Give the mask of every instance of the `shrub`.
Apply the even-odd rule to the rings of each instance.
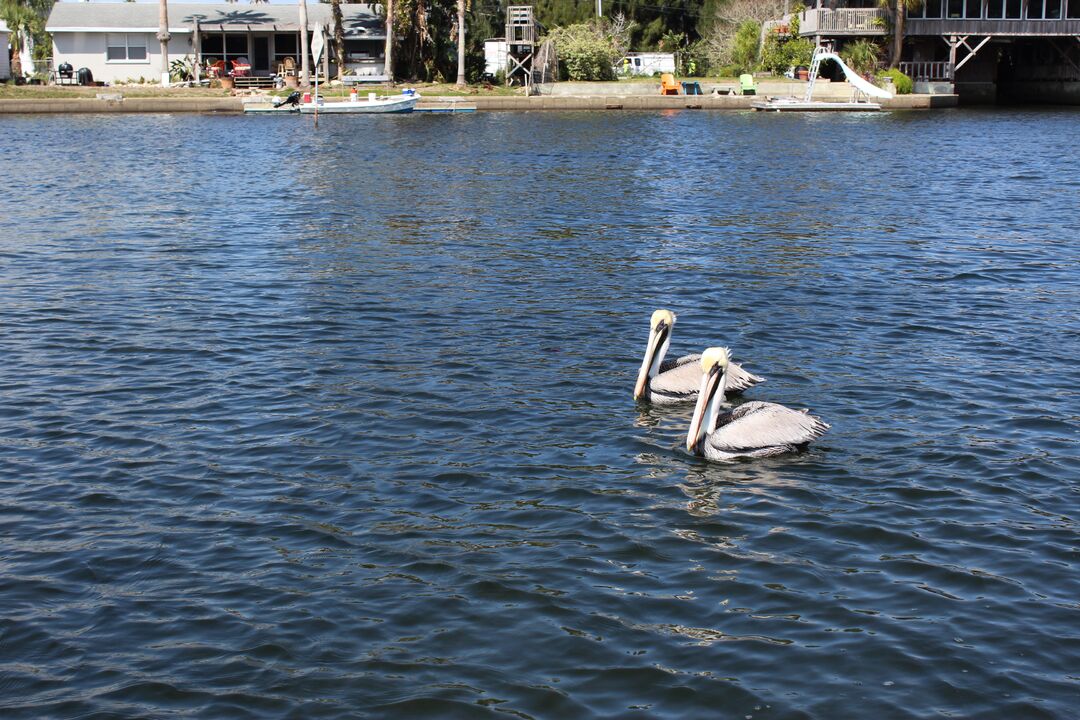
[[[746,20],[741,24],[736,32],[731,53],[732,62],[739,74],[746,72],[750,72],[756,67],[758,59],[758,45],[761,27],[759,23],[753,20]]]
[[[894,87],[897,94],[911,94],[913,91],[913,82],[911,78],[897,69],[893,68],[883,72],[878,75],[879,79],[890,77],[892,78]]]
[[[600,29],[591,24],[582,23],[568,26],[555,28],[550,34],[550,38],[555,44],[559,60],[566,78],[570,80],[615,80],[613,65],[620,57],[611,38]]]
[[[786,73],[791,67],[808,66],[812,60],[814,45],[809,39],[788,37],[771,32],[767,37],[762,51],[761,64],[763,68],[779,75]]]
[[[872,42],[865,40],[859,40],[845,46],[839,53],[847,65],[858,73],[863,74],[873,72],[878,65],[880,50],[879,46]]]

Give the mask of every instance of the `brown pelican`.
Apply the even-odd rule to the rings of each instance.
[[[767,457],[797,450],[823,434],[830,426],[803,410],[799,411],[774,403],[755,401],[744,403],[721,415],[720,406],[724,401],[728,373],[730,368],[727,348],[710,348],[702,354],[700,364],[703,375],[700,392],[687,436],[686,447],[691,452],[712,460],[727,460],[740,457]]]
[[[670,341],[671,332],[676,320],[676,315],[668,310],[661,309],[654,312],[651,319],[649,337],[645,354],[634,389],[634,400],[647,400],[657,404],[669,404],[692,401],[696,398],[701,378],[701,373],[698,362],[702,356],[695,354],[665,361]],[[743,370],[738,364],[729,363],[727,392],[735,394],[764,381],[764,379]]]

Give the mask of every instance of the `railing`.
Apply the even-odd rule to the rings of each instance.
[[[919,62],[899,62],[899,70],[915,81],[929,81],[952,82],[954,78],[954,68],[952,63],[948,61],[923,61]]]
[[[885,24],[886,12],[882,9],[809,9],[800,14],[800,35],[835,34],[885,34]]]

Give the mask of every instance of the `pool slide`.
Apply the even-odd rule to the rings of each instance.
[[[814,59],[816,64],[826,60],[832,60],[837,63],[844,73],[846,79],[853,87],[867,95],[884,99],[888,99],[892,98],[892,94],[885,90],[867,81],[857,73],[850,69],[836,53],[828,52],[817,52]]]

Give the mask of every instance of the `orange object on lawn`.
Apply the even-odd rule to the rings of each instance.
[[[680,95],[679,85],[672,74],[668,73],[661,74],[661,95]]]

